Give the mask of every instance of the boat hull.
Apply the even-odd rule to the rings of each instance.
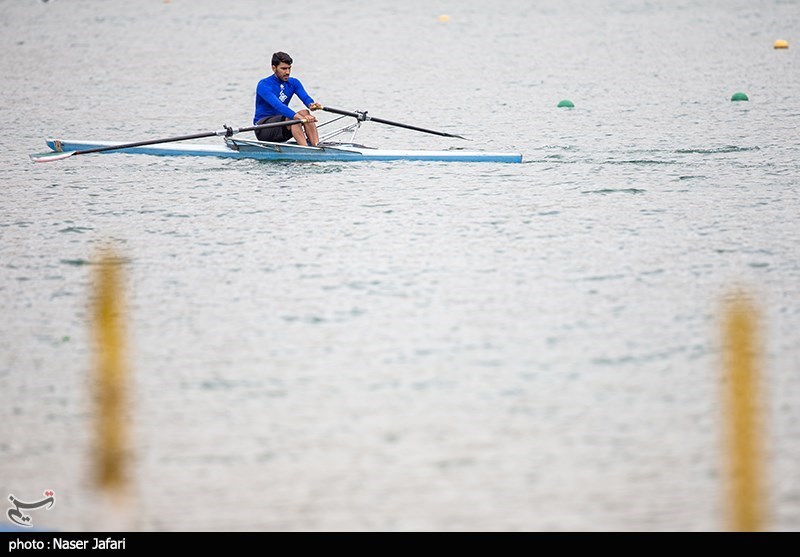
[[[161,144],[106,151],[111,153],[141,154],[163,156],[210,156],[235,159],[252,159],[274,161],[400,161],[481,162],[522,163],[522,155],[513,153],[452,150],[431,151],[417,150],[384,150],[352,145],[342,145],[315,147],[300,146],[292,143],[275,143],[226,138],[226,145],[204,145],[187,143],[175,144]],[[50,150],[67,152],[113,146],[120,143],[101,141],[47,139],[47,144]]]

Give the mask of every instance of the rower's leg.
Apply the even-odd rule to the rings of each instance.
[[[319,137],[316,122],[307,122],[304,126],[306,134],[311,145],[316,147],[319,143]]]
[[[319,142],[319,137],[316,122],[307,122],[304,124],[302,124],[309,143],[312,146],[317,146]],[[302,110],[297,113],[303,118],[306,118],[312,114],[307,110]]]
[[[303,124],[296,124],[289,127],[294,139],[297,143],[299,145],[307,146],[308,144],[303,128]]]

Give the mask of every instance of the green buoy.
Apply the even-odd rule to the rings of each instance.
[[[745,93],[741,92],[735,92],[731,98],[731,101],[749,101],[748,97]]]
[[[574,105],[572,101],[568,100],[564,100],[560,101],[557,106],[557,107],[562,108],[574,108]]]

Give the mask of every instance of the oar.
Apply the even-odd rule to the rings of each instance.
[[[306,122],[305,118],[264,124],[234,129],[227,126],[222,130],[168,138],[143,141],[81,150],[62,152],[57,151],[30,155],[31,159],[36,162],[47,162],[65,159],[72,156],[138,147],[150,145],[182,141],[215,136],[222,136],[229,137],[234,134],[262,129],[287,126]]]
[[[408,129],[412,130],[441,136],[448,137],[458,138],[467,140],[468,139],[460,135],[427,129],[410,125],[368,116],[367,112],[352,112],[330,107],[321,107],[322,110],[333,113],[352,117],[357,119],[360,121],[370,121]]]

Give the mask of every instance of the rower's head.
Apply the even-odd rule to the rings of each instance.
[[[274,53],[272,57],[272,69],[277,78],[282,81],[286,81],[289,79],[291,72],[291,68],[293,61],[291,57],[287,53],[279,51]]]

